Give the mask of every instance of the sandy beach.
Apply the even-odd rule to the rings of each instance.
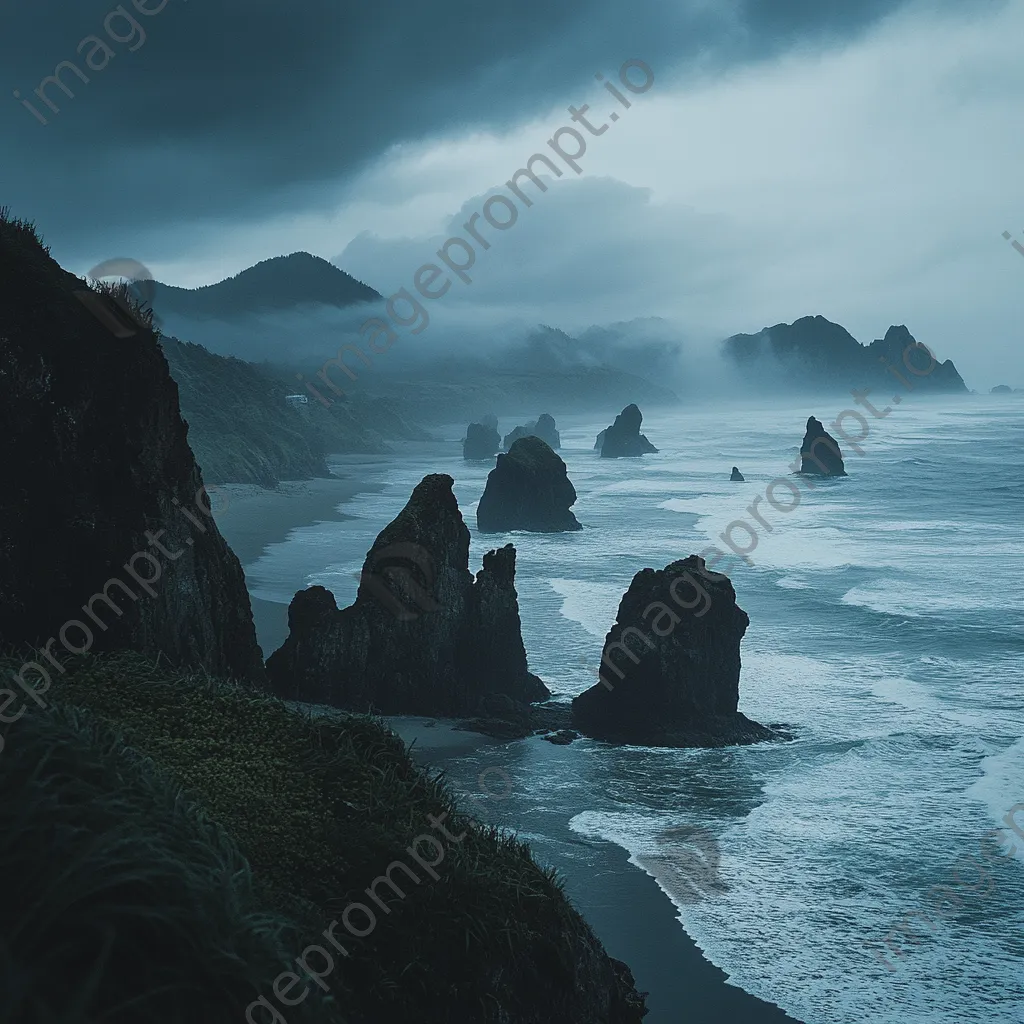
[[[282,481],[276,491],[249,484],[226,484],[210,489],[215,517],[219,528],[245,569],[258,559],[269,545],[284,541],[293,529],[325,522],[336,522],[349,518],[339,507],[357,494],[374,489],[375,485],[366,483],[358,474],[303,481]],[[277,649],[287,636],[287,605],[268,601],[250,595],[256,631],[265,657]],[[293,583],[296,591],[304,587],[305,581],[297,578]]]

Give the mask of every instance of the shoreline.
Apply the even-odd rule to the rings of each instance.
[[[726,1019],[752,1024],[800,1024],[781,1009],[729,983],[727,973],[709,961],[682,923],[676,906],[651,875],[630,861],[629,851],[611,842],[583,840],[571,833],[566,820],[562,839],[586,843],[590,865],[560,859],[556,866],[571,900],[612,957],[628,963],[639,990],[649,992],[649,1012],[644,1024],[675,1024],[683,1014],[691,1024],[717,1024]],[[379,485],[367,483],[364,474],[326,479],[282,482],[276,491],[249,484],[222,485],[214,501],[218,526],[244,567],[257,561],[269,545],[284,541],[293,530],[326,522],[339,522],[352,518],[340,506],[358,494],[373,490]],[[417,764],[447,773],[483,746],[503,745],[504,741],[454,729],[448,720],[401,716],[388,719],[389,725],[403,739]],[[259,639],[287,634],[287,606],[250,596]],[[549,861],[531,842],[539,861]],[[324,712],[313,706],[301,706],[308,712]],[[217,498],[227,496],[226,508]],[[511,742],[528,745],[531,739]]]
[[[282,481],[275,490],[254,484],[221,484],[212,490],[215,521],[222,535],[241,563],[246,579],[257,637],[265,659],[279,647],[288,634],[288,605],[253,596],[247,572],[271,545],[284,542],[294,530],[329,522],[340,522],[354,518],[340,508],[359,494],[379,489],[379,484],[369,483],[367,474],[356,472],[357,466],[346,465],[346,475],[297,481]],[[305,579],[295,578],[294,592],[305,589]],[[335,472],[341,467],[331,466]]]
[[[584,839],[570,830],[566,821],[563,836],[554,837],[587,847],[587,859],[561,858],[554,864],[539,851],[535,840],[528,840],[536,858],[545,865],[556,867],[572,903],[603,944],[609,955],[627,963],[635,978],[637,990],[649,992],[649,1012],[643,1024],[675,1024],[684,1017],[689,1024],[721,1024],[724,1020],[749,1024],[801,1024],[780,1008],[730,983],[728,974],[708,960],[681,920],[676,906],[651,875],[632,862],[628,851],[615,843]],[[481,748],[502,745],[502,741],[453,729],[447,720],[405,716],[387,717],[388,724],[405,742],[414,760],[436,772],[444,770],[451,780],[462,758]],[[456,792],[459,805],[471,805],[471,812],[490,809],[486,824],[508,825],[495,811],[494,801],[501,801],[501,781],[480,782],[481,791],[493,799],[479,799]],[[536,737],[512,742],[518,744],[544,743]]]

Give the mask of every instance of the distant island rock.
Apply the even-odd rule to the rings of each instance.
[[[537,436],[526,436],[515,441],[507,454],[498,454],[495,468],[491,471],[477,509],[477,524],[480,532],[503,532],[511,530],[525,530],[535,532],[552,532],[573,531],[583,529],[571,509],[577,498],[576,491],[568,477],[565,463],[544,440]]]
[[[509,451],[515,442],[524,437],[535,436],[543,439],[550,448],[555,449],[560,448],[560,436],[554,419],[550,414],[544,413],[537,420],[518,426],[506,436],[503,441],[504,450]]]
[[[655,453],[659,450],[640,432],[643,416],[636,404],[630,404],[616,418],[615,422],[603,432],[600,451],[601,456],[606,458],[637,457],[649,453]]]
[[[999,385],[992,388],[990,393],[994,395],[999,394],[1013,394],[1014,389],[1007,385]]]
[[[903,386],[895,374],[899,374],[913,385],[914,389],[967,394],[969,390],[951,360],[932,363],[932,358],[904,325],[889,327],[884,338],[863,346],[845,328],[818,315],[768,327],[753,335],[741,334],[730,337],[723,344],[724,354],[751,387],[760,390],[820,391],[823,387],[846,391],[851,388]]]
[[[379,535],[366,557],[355,604],[339,611],[333,594],[318,585],[296,594],[289,609],[290,634],[283,646],[268,659],[267,668],[275,693],[285,698],[335,706],[361,712],[450,716],[477,715],[485,699],[500,694],[521,705],[549,697],[545,684],[528,670],[514,582],[516,553],[512,544],[486,554],[475,579],[469,568],[469,534],[452,489],[454,481],[449,475],[431,474],[418,483],[404,509]]]
[[[742,474],[739,470],[735,465],[732,469],[730,480],[734,482],[745,482],[745,479]]]
[[[620,604],[616,620],[606,637],[599,682],[572,701],[572,726],[586,735],[607,741],[666,746],[715,746],[756,742],[774,737],[778,734],[739,713],[740,643],[750,619],[737,605],[734,588],[726,575],[709,572],[703,559],[694,555],[657,570],[646,568],[635,575]]]
[[[490,460],[498,451],[501,444],[501,438],[495,426],[482,423],[470,423],[467,429],[466,437],[463,442],[463,458],[471,461]]]
[[[847,476],[840,448],[835,438],[826,432],[822,423],[812,415],[807,421],[805,434],[801,447],[801,466],[799,473],[803,475],[832,476]]]

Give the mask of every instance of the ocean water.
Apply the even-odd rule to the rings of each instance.
[[[358,471],[383,487],[344,506],[353,519],[298,530],[245,570],[255,596],[287,603],[298,584],[321,583],[348,604],[367,548],[426,472],[451,472],[472,537],[472,569],[484,551],[512,539],[518,549],[517,586],[530,667],[566,699],[593,685],[605,635],[633,574],[718,544],[730,523],[744,518],[759,536],[733,526],[732,535],[750,556],[720,561],[752,621],[742,644],[741,710],[757,721],[788,723],[793,742],[713,751],[678,751],[608,746],[585,739],[560,749],[538,740],[480,749],[452,779],[466,788],[488,768],[507,772],[513,790],[496,817],[531,840],[539,857],[559,867],[584,860],[594,844],[615,843],[675,901],[681,925],[738,987],[777,1004],[807,1024],[1024,1023],[1024,807],[1017,813],[1018,835],[1003,820],[1024,798],[1024,404],[1020,397],[906,398],[883,419],[870,417],[859,455],[844,443],[849,478],[798,485],[799,506],[781,512],[764,501],[767,485],[790,472],[809,413],[830,424],[844,405],[781,399],[772,405],[651,412],[643,429],[661,451],[638,460],[600,460],[591,446],[609,417],[559,419],[565,460],[579,496],[574,510],[586,529],[566,535],[475,535],[475,509],[489,466],[463,463],[455,425],[444,443],[421,445],[394,460],[341,460],[338,472]],[[783,484],[772,492],[782,509],[795,499]],[[707,868],[693,875],[693,845]],[[861,426],[847,418],[849,436],[860,437]],[[734,463],[747,482],[728,481]]]

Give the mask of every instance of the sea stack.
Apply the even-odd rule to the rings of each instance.
[[[613,425],[606,429],[600,452],[602,457],[610,458],[627,457],[637,457],[649,453],[655,453],[659,450],[640,432],[643,416],[636,404],[630,404],[618,415]]]
[[[734,482],[744,482],[744,478],[740,471],[735,465],[732,469],[730,480]]]
[[[583,529],[570,509],[578,496],[568,476],[565,462],[538,436],[527,436],[515,441],[507,454],[498,455],[496,466],[490,473],[477,509],[477,525],[481,532],[503,532],[511,530],[524,530],[534,532],[552,532],[573,531]]]
[[[433,473],[418,483],[404,509],[380,534],[366,557],[355,604],[339,611],[333,594],[318,585],[296,594],[289,609],[290,636],[266,663],[274,691],[284,698],[331,705],[362,712],[456,716],[476,714],[487,697],[501,694],[522,705],[550,696],[542,681],[528,671],[515,588],[515,550],[512,544],[486,554],[475,579],[469,569],[469,533],[452,490],[452,477]]]
[[[604,644],[598,683],[573,700],[573,726],[588,736],[609,741],[664,746],[711,746],[755,742],[773,737],[775,733],[739,714],[740,643],[750,621],[738,604],[729,577],[708,570],[702,557],[694,555],[657,570],[647,568],[637,573],[619,605],[618,613]]]
[[[525,425],[520,425],[513,429],[503,440],[504,451],[509,451],[514,443],[521,438],[531,436],[541,437],[552,449],[558,449],[560,445],[560,436],[554,419],[550,414],[544,413],[535,421],[531,421]]]
[[[467,429],[466,437],[463,442],[463,458],[469,461],[489,460],[499,451],[501,439],[496,427],[486,423],[470,423]]]
[[[828,476],[846,476],[842,453],[836,440],[826,432],[822,423],[811,415],[807,422],[805,435],[801,447],[801,466],[799,473],[805,475]]]

